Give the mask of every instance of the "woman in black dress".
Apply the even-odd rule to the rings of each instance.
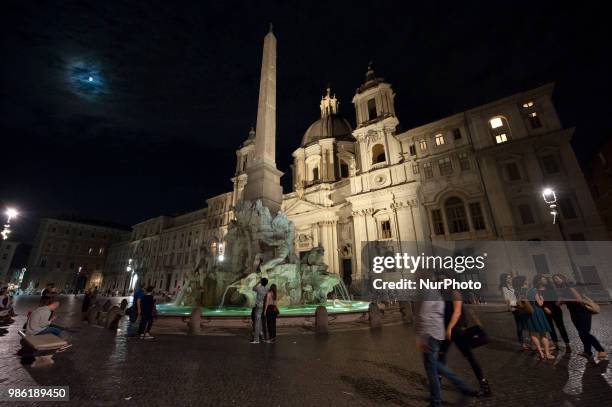
[[[560,299],[567,307],[570,313],[571,319],[578,332],[579,336],[584,347],[584,352],[578,352],[579,355],[590,359],[593,357],[592,348],[596,350],[598,359],[603,359],[607,357],[607,353],[596,338],[591,333],[591,326],[592,316],[585,306],[583,296],[574,288],[569,285],[565,276],[556,273],[553,277],[553,282],[559,290],[559,295]]]
[[[534,277],[534,285],[538,290],[544,301],[543,305],[543,309],[550,327],[550,335],[554,345],[553,349],[559,349],[559,339],[556,330],[558,330],[560,335],[564,342],[566,353],[571,353],[571,348],[569,338],[564,323],[562,310],[558,302],[558,295],[550,279],[541,274]]]
[[[264,342],[270,343],[274,343],[276,340],[276,319],[278,314],[277,301],[277,288],[276,284],[272,284],[265,298],[264,309],[264,316],[266,323],[267,338]]]

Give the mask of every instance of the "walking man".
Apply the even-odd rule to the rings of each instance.
[[[428,381],[430,393],[430,405],[433,407],[440,407],[442,404],[441,396],[440,375],[445,377],[464,395],[475,397],[480,394],[454,373],[443,363],[439,360],[438,355],[441,343],[445,338],[444,309],[445,304],[441,297],[439,292],[434,290],[428,290],[424,295],[419,305],[419,311],[417,315],[416,324],[417,347],[422,351],[424,366]]]

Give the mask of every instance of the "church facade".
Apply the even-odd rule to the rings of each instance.
[[[320,117],[307,129],[293,154],[292,177],[293,191],[283,194],[281,209],[295,224],[295,250],[298,255],[318,246],[325,248],[325,261],[331,272],[338,273],[348,282],[361,280],[364,276],[360,259],[363,242],[376,241],[493,240],[550,240],[606,240],[606,233],[570,144],[574,129],[563,128],[551,99],[553,88],[551,84],[517,94],[405,131],[398,131],[400,122],[395,112],[393,87],[369,67],[365,80],[353,97],[356,129],[340,114],[338,101],[329,89],[320,101]],[[176,217],[158,217],[135,225],[130,240],[110,247],[103,289],[126,291],[133,286],[135,269],[145,281],[160,290],[175,292],[184,284],[187,273],[204,257],[207,268],[223,260],[224,238],[234,205],[242,199],[248,180],[247,171],[255,156],[255,131],[251,130],[248,137],[238,150],[232,191],[209,199],[206,208]],[[542,199],[543,188],[554,188],[557,194],[559,210],[564,226],[563,232],[552,221],[549,208]],[[487,276],[483,283],[491,287],[497,284],[497,276]],[[605,285],[605,276],[597,276]]]

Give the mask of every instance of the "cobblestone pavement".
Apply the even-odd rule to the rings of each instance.
[[[32,297],[17,298],[17,319],[0,339],[0,387],[46,385],[69,385],[71,401],[62,405],[226,406],[367,406],[376,405],[427,406],[426,382],[419,352],[415,349],[413,330],[410,325],[396,324],[385,326],[379,331],[362,330],[333,332],[326,336],[318,336],[302,330],[286,330],[276,344],[250,345],[246,331],[230,336],[191,336],[183,334],[158,334],[152,342],[133,339],[79,321],[80,300],[64,296],[58,323],[73,329],[71,340],[73,347],[57,355],[53,366],[35,369],[22,364],[18,352],[20,347],[17,331],[24,321],[26,311],[35,307],[39,299]],[[456,392],[443,382],[443,398],[450,406],[605,406],[612,402],[612,368],[608,367],[608,361],[590,362],[573,354],[568,357],[561,355],[554,362],[539,362],[534,354],[518,351],[513,339],[513,323],[511,315],[499,307],[486,305],[475,308],[489,333],[494,334],[492,343],[475,351],[491,384],[494,395],[486,399],[462,401]],[[603,306],[601,314],[594,317],[593,332],[607,349],[612,349],[612,306]],[[475,384],[475,380],[465,360],[456,349],[450,351],[449,366]],[[566,317],[574,349],[579,349],[577,333]]]

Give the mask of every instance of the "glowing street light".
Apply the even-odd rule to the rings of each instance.
[[[7,217],[7,223],[10,223],[11,219],[18,216],[19,215],[18,211],[14,208],[7,208],[5,213]]]
[[[18,211],[14,208],[10,207],[6,209],[5,214],[7,218],[7,220],[2,231],[0,234],[1,235],[3,240],[7,240],[10,233],[11,233],[10,226],[11,219],[17,217],[18,215]]]
[[[550,212],[550,213],[553,217],[553,224],[556,224],[558,215],[557,206],[556,204],[557,200],[555,192],[550,188],[545,188],[542,193],[542,196],[545,203],[549,206]]]
[[[224,260],[224,256],[223,245],[221,242],[218,247],[219,251],[218,260],[219,262],[223,262]]]

